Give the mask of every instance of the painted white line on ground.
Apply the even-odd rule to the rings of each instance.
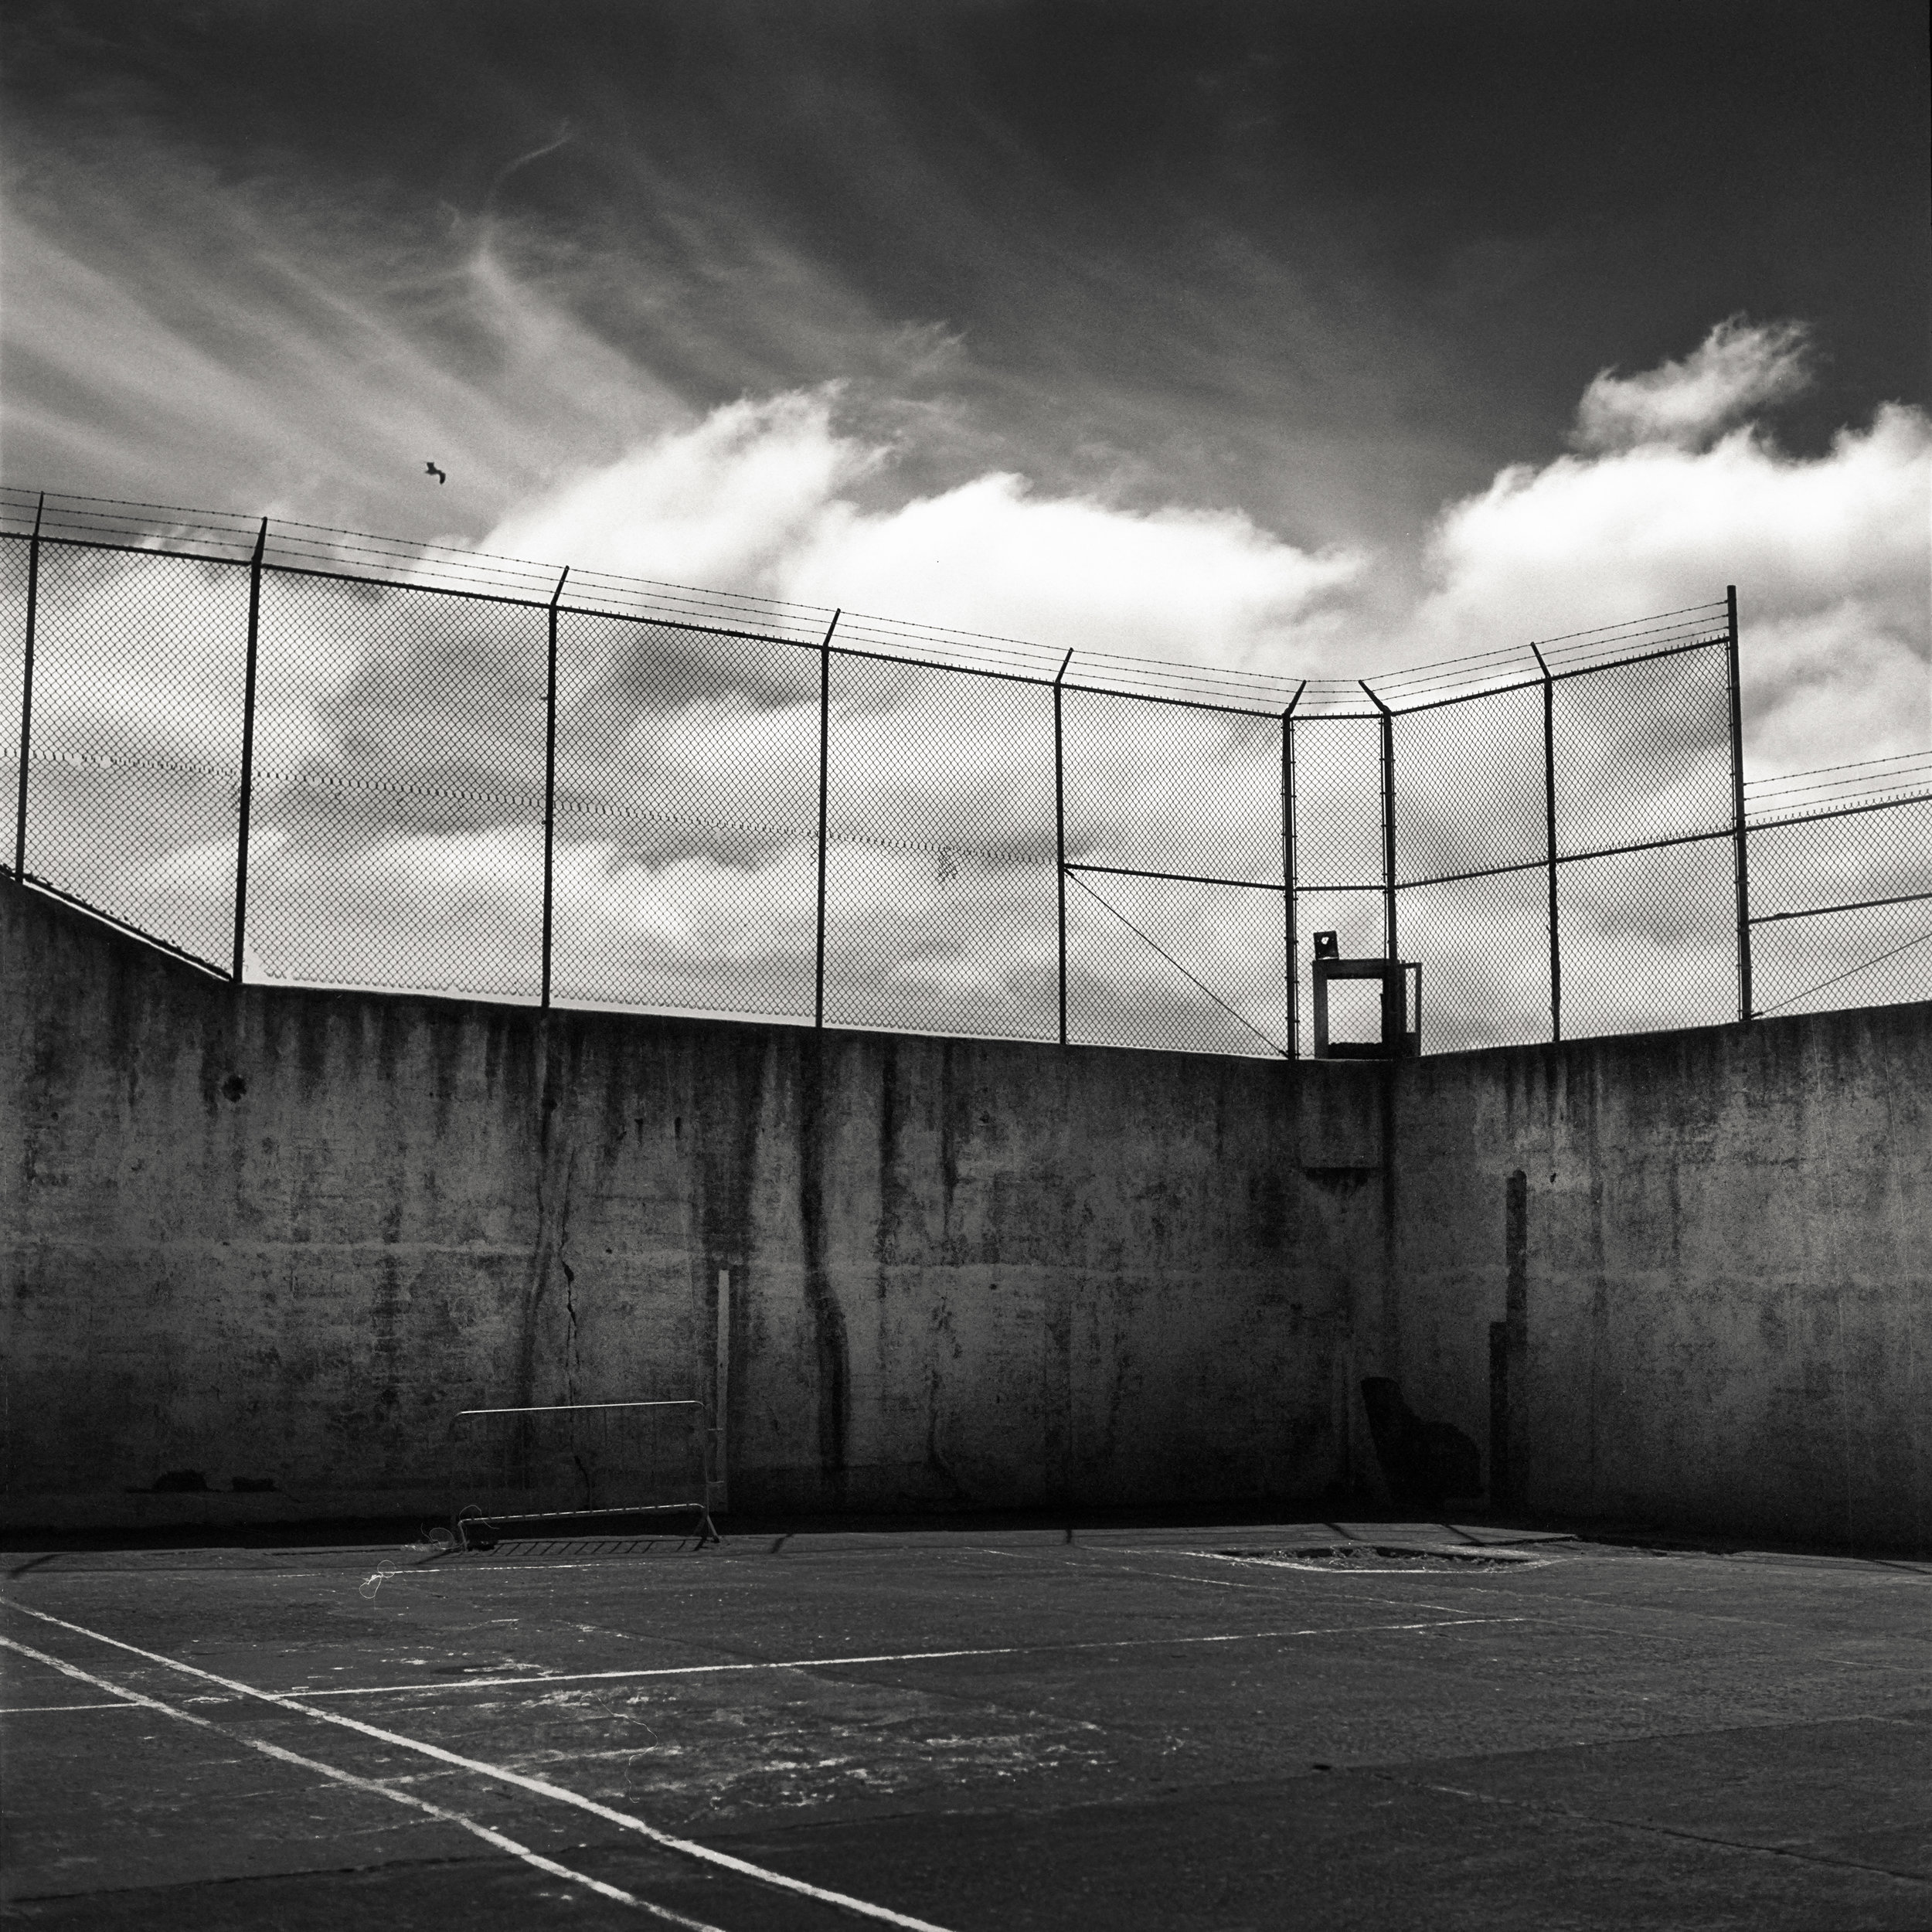
[[[859,1898],[814,1885],[654,1828],[642,1820],[554,1784],[298,1701],[295,1699],[224,1677],[0,1597],[0,1606],[246,1697],[250,1697],[565,1804],[631,1831],[668,1849],[784,1890],[912,1932],[946,1932],[946,1929]],[[101,1679],[90,1679],[112,1691],[121,1688]]]
[[[1202,1635],[1080,1641],[1048,1645],[978,1648],[642,1668],[587,1672],[468,1678],[301,1691],[302,1696],[335,1698],[419,1692],[440,1692],[609,1680],[815,1668],[1142,1648],[1158,1648],[1434,1628],[1471,1624],[1512,1623],[1527,1620],[1513,1617],[1440,1618],[1422,1622],[1301,1628]]]
[[[112,1702],[97,1703],[74,1703],[60,1706],[0,1707],[0,1716],[76,1711],[122,1710],[134,1708],[123,1699]]]
[[[417,1797],[260,1740],[244,1736],[200,1716],[119,1685],[12,1639],[0,1636],[0,1645],[100,1689],[110,1691],[128,1708],[151,1710],[276,1760],[366,1793],[371,1794],[456,1826],[547,1874],[583,1886],[600,1896],[638,1909],[688,1932],[719,1932],[721,1929],[656,1904],[553,1861],[476,1820]]]

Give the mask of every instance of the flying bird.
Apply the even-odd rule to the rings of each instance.
[[[426,474],[435,475],[440,486],[447,482],[447,474],[433,461],[426,461],[425,468]]]

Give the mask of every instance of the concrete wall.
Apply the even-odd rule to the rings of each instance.
[[[10,883],[0,888],[7,1465],[0,1509],[15,1525],[434,1511],[447,1417],[478,1404],[724,1393],[732,1504],[741,1509],[1355,1498],[1426,1506],[1492,1480],[1526,1507],[1779,1535],[1920,1544],[1930,1535],[1924,1372],[1932,1008],[1917,1006],[1404,1063],[1284,1064],[648,1019],[226,985]],[[1359,1388],[1372,1375],[1396,1382],[1409,1423],[1372,1439]],[[211,1494],[155,1493],[159,1476],[199,1473]]]
[[[447,1420],[467,1406],[716,1394],[722,1322],[730,1496],[733,1506],[831,1508],[1254,1498],[1318,1492],[1344,1471],[1352,1280],[1328,1182],[1304,1179],[1292,1070],[1279,1064],[595,1015],[413,998],[232,988],[9,883],[4,900],[7,1515],[15,1522],[366,1513],[439,1507]],[[1352,1069],[1311,1116],[1312,1131],[1352,1160],[1374,1136],[1375,1079]],[[139,1493],[185,1470],[202,1475],[219,1498]],[[234,1496],[236,1478],[275,1492]]]
[[[1495,1417],[1506,1485],[1541,1510],[1873,1547],[1932,1546],[1932,1007],[1920,1004],[1413,1063],[1396,1084],[1391,1165],[1401,1380],[1410,1400],[1489,1440],[1488,1324],[1495,1323],[1506,1412]]]

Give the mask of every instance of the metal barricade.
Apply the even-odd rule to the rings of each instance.
[[[628,1520],[641,1526],[681,1516],[690,1519],[699,1548],[719,1539],[710,1513],[716,1489],[715,1434],[707,1406],[687,1398],[461,1410],[451,1420],[447,1449],[448,1504],[452,1530],[463,1549],[488,1549],[504,1541],[589,1533],[607,1537]]]

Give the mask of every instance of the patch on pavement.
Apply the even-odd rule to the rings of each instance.
[[[1537,1564],[1539,1558],[1485,1549],[1422,1549],[1376,1544],[1351,1543],[1347,1545],[1301,1547],[1240,1547],[1207,1553],[1219,1557],[1307,1570],[1348,1571],[1425,1570],[1447,1566],[1467,1569],[1496,1570]]]

